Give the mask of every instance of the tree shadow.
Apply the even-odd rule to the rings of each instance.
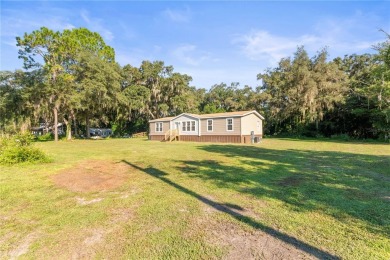
[[[165,172],[153,167],[142,168],[142,167],[135,165],[125,160],[121,160],[130,166],[158,179],[182,192],[187,194],[197,199],[203,203],[219,211],[229,215],[235,219],[244,223],[254,228],[261,230],[266,233],[276,238],[296,247],[296,248],[320,259],[340,259],[340,258],[327,252],[306,243],[286,234],[265,225],[257,221],[250,217],[244,215],[240,212],[243,208],[238,205],[233,204],[229,203],[222,204],[205,197],[187,188],[172,181],[165,176],[169,175]]]
[[[276,136],[278,137],[267,137],[271,139],[276,139],[289,141],[306,142],[311,142],[309,143],[318,142],[336,143],[339,144],[349,144],[370,145],[386,145],[387,143],[383,141],[379,140],[371,139],[353,139],[353,138],[345,140],[346,139],[342,139],[334,138],[336,139],[321,137],[322,138],[300,137],[282,137]]]
[[[376,233],[389,233],[390,213],[390,204],[388,200],[390,187],[390,175],[388,171],[390,167],[390,157],[347,153],[340,152],[293,150],[278,150],[249,146],[223,145],[204,145],[197,148],[210,153],[210,158],[216,155],[221,155],[235,158],[229,163],[222,163],[217,160],[197,160],[177,161],[181,166],[177,168],[189,177],[198,178],[212,183],[221,188],[229,188],[244,194],[252,195],[259,198],[263,197],[274,198],[289,204],[293,210],[298,211],[318,210],[342,221],[350,217],[364,221],[369,229]]]

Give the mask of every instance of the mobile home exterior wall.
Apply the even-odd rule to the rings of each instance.
[[[206,142],[244,143],[251,143],[252,137],[251,133],[253,132],[255,137],[261,138],[263,134],[263,125],[262,120],[264,119],[260,114],[255,111],[240,111],[234,112],[201,115],[189,114],[184,113],[176,117],[164,118],[149,121],[150,125],[149,139],[163,141],[165,137],[165,133],[171,129],[177,129],[179,134],[179,140],[183,141]],[[157,128],[160,131],[156,131],[156,124],[159,124]],[[161,130],[161,124],[163,129]]]

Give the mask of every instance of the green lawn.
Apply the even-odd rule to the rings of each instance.
[[[172,143],[153,142],[142,139],[112,139],[108,140],[85,140],[35,143],[53,158],[52,163],[8,167],[0,165],[0,258],[89,258],[174,259],[259,258],[303,258],[390,259],[390,145],[386,144],[284,139],[264,139],[262,143],[254,146],[180,142]],[[53,182],[56,174],[68,172],[87,161],[109,166],[118,163],[125,167],[126,180],[116,189],[85,192],[71,191]],[[116,171],[114,167],[110,173],[115,177]]]

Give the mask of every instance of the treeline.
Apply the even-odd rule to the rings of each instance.
[[[349,55],[327,62],[327,50],[322,50],[314,57],[310,59],[303,48],[299,48],[292,58],[285,58],[280,61],[278,67],[267,70],[264,74],[259,74],[258,78],[263,80],[261,90],[264,95],[264,106],[267,116],[268,130],[270,134],[290,134],[312,136],[318,136],[347,135],[354,138],[379,138],[386,139],[390,137],[390,41],[376,46],[379,54]]]
[[[386,40],[376,46],[376,54],[348,55],[328,62],[326,49],[319,51],[315,57],[310,58],[303,47],[299,47],[293,57],[282,59],[276,68],[269,69],[257,75],[260,85],[255,88],[248,86],[241,87],[238,83],[227,84],[222,83],[212,86],[209,90],[194,87],[190,85],[192,78],[188,75],[177,73],[172,66],[167,66],[161,61],[144,61],[138,68],[129,64],[122,67],[115,62],[115,52],[110,46],[106,45],[100,35],[83,28],[55,32],[45,27],[17,39],[19,50],[19,56],[24,62],[24,69],[13,72],[0,71],[0,129],[2,133],[10,133],[28,129],[41,123],[57,126],[60,121],[66,124],[66,136],[72,139],[72,133],[89,135],[89,127],[111,127],[117,135],[148,130],[148,120],[183,113],[206,113],[225,112],[255,109],[265,116],[265,135],[331,136],[336,135],[347,135],[354,138],[388,138],[390,133],[390,37],[386,34]]]

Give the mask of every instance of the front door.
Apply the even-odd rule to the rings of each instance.
[[[180,129],[181,122],[175,122],[174,127],[174,129],[177,129],[179,133]]]

